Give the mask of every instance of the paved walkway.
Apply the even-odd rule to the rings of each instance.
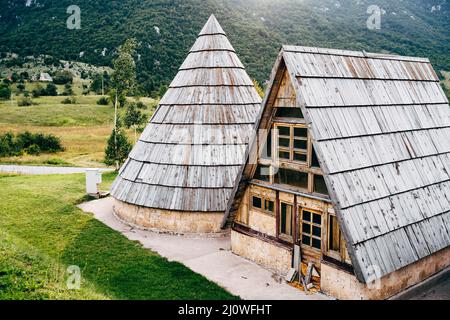
[[[328,299],[325,295],[317,294],[307,294],[290,286],[277,276],[263,268],[230,252],[230,236],[219,238],[197,238],[190,236],[179,236],[163,234],[139,230],[122,223],[113,214],[111,197],[82,204],[79,207],[86,212],[93,213],[96,218],[111,228],[124,234],[128,239],[140,242],[145,248],[150,249],[172,261],[181,262],[193,271],[202,275],[221,286],[233,294],[245,299],[258,300],[307,300]]]
[[[64,167],[56,167],[34,166],[30,166],[8,165],[0,165],[0,173],[22,174],[27,175],[43,175],[64,174],[68,174],[85,173],[89,169],[93,168],[86,168]],[[108,172],[113,170],[109,169],[102,168],[99,172]]]

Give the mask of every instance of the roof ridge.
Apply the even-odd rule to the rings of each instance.
[[[311,53],[312,54],[338,55],[343,56],[352,56],[364,58],[384,59],[393,60],[404,60],[416,62],[430,63],[430,59],[423,57],[404,56],[394,54],[380,53],[367,52],[364,50],[360,51],[356,50],[351,50],[328,48],[313,47],[303,46],[287,45],[283,45],[282,50],[286,52]]]

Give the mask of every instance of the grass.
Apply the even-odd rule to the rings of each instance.
[[[58,97],[43,97],[32,100],[38,105],[27,107],[17,107],[17,96],[11,101],[0,101],[0,133],[11,131],[15,133],[22,132],[26,130],[33,132],[50,133],[60,137],[66,150],[57,154],[44,154],[37,156],[26,155],[21,157],[0,158],[0,163],[4,163],[28,165],[53,165],[86,167],[87,166],[104,167],[103,160],[107,139],[112,130],[113,116],[114,111],[112,106],[100,106],[95,103],[101,96],[77,96],[78,104],[74,105],[65,105],[60,102],[65,98],[58,95]],[[149,106],[149,114],[151,113],[155,104],[152,99],[140,99]],[[134,141],[134,134],[130,130],[129,135],[131,140]]]
[[[130,241],[122,235],[99,222],[90,215],[84,213],[75,206],[83,199],[84,175],[54,176],[22,176],[0,175],[0,254],[0,299],[164,299],[231,299],[235,298],[223,289],[178,263],[170,262],[156,254],[141,247],[139,243]],[[66,268],[73,265],[78,266],[82,273],[80,290],[69,290],[66,285],[69,275]],[[114,174],[105,174],[103,188],[107,188],[114,178]]]

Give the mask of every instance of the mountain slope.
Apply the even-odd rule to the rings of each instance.
[[[289,44],[352,49],[429,57],[438,69],[450,70],[450,21],[448,0],[401,0],[397,1],[381,0],[374,1],[362,0],[142,0],[98,1],[78,0],[77,4],[81,10],[81,30],[70,30],[66,28],[67,7],[73,4],[73,0],[34,0],[12,1],[0,2],[0,52],[15,52],[21,55],[49,54],[59,59],[76,60],[99,65],[109,65],[115,48],[127,38],[136,37],[141,43],[138,53],[138,65],[140,82],[147,92],[155,90],[162,84],[168,84],[176,72],[201,28],[211,13],[215,13],[251,76],[260,81],[267,79],[281,44]],[[372,4],[380,5],[383,13],[380,30],[371,31],[366,27],[367,9]]]

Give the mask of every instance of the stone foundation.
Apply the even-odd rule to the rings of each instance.
[[[267,242],[254,237],[247,236],[232,229],[231,234],[231,242],[232,252],[235,254],[252,261],[265,268],[275,272],[278,274],[285,275],[289,272],[292,264],[292,255],[291,250]]]
[[[387,299],[423,281],[450,266],[450,248],[447,248],[417,262],[388,275],[380,279],[380,283],[379,289],[375,288],[371,289],[357,280],[355,276],[326,263],[322,263],[321,276],[321,290],[326,293],[341,300],[378,300]]]
[[[141,207],[125,203],[114,198],[114,211],[117,217],[125,222],[143,229],[147,229],[152,231],[173,233],[178,234],[212,234],[225,232],[220,228],[224,213],[220,212],[213,213],[197,212],[179,212]]]

